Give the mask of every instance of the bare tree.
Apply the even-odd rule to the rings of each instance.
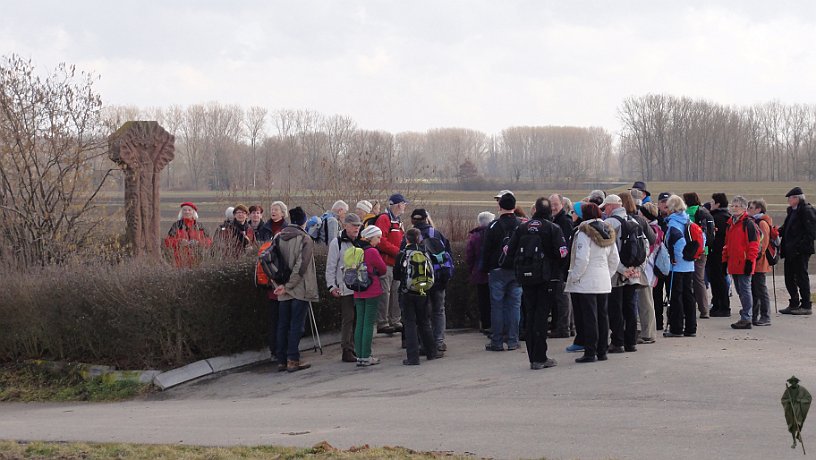
[[[246,113],[244,118],[245,128],[245,132],[250,143],[251,154],[252,158],[252,188],[257,188],[257,170],[258,172],[257,155],[258,145],[264,134],[266,119],[268,113],[267,109],[257,106],[252,106]]]
[[[90,245],[94,230],[103,218],[94,205],[94,199],[110,173],[110,168],[98,181],[93,178],[93,161],[105,154],[106,127],[101,115],[102,100],[93,88],[95,77],[83,72],[77,72],[74,66],[60,64],[44,78],[39,77],[33,64],[14,54],[0,60],[0,191],[0,259],[22,267],[31,264],[43,265],[62,262],[69,254]]]

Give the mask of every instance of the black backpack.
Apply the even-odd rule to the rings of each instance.
[[[434,283],[439,286],[444,287],[453,276],[454,266],[452,255],[447,250],[443,241],[437,236],[433,227],[428,228],[428,238],[423,239],[422,242],[424,248],[430,257],[434,271]]]
[[[648,241],[639,223],[633,218],[628,215],[625,219],[618,216],[612,216],[620,222],[620,233],[619,237],[621,243],[619,253],[620,263],[628,268],[634,267],[638,267],[646,261],[647,257],[647,253]]]
[[[549,273],[545,273],[544,254],[541,242],[541,238],[538,234],[524,233],[519,239],[519,244],[513,260],[516,279],[521,285],[531,285],[540,284],[549,280]]]
[[[270,246],[259,255],[259,261],[261,266],[267,277],[277,285],[284,285],[289,281],[292,271],[286,262],[279,247],[280,240],[280,236],[276,235],[272,240]]]
[[[715,238],[716,226],[713,217],[707,209],[701,206],[700,206],[695,214],[695,221],[701,228],[705,234],[706,242],[706,247],[711,248]]]

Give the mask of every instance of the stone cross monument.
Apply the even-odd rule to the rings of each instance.
[[[136,255],[144,255],[159,259],[160,252],[160,172],[174,157],[174,136],[169,133],[155,121],[128,121],[108,138],[109,157],[123,169],[125,174],[125,208],[127,228],[126,234],[128,243]]]

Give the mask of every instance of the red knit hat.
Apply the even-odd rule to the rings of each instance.
[[[197,209],[196,205],[191,202],[185,202],[181,204],[180,207],[188,206],[197,211]]]

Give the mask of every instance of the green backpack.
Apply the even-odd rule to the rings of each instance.
[[[368,273],[367,266],[364,260],[364,249],[357,247],[351,247],[344,252],[343,261],[344,265],[343,280],[347,288],[356,292],[361,292],[366,290],[371,285],[373,281]]]
[[[404,276],[404,288],[406,292],[426,296],[426,291],[434,285],[434,271],[432,262],[426,253],[420,250],[406,250],[403,260]]]

